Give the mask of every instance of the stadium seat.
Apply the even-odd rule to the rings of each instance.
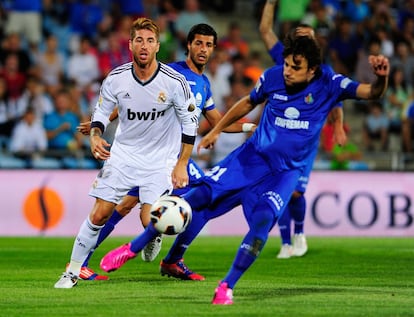
[[[25,160],[11,156],[0,154],[0,168],[5,169],[13,169],[28,168],[27,163]]]

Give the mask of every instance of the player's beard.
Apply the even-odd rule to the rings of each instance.
[[[134,61],[138,67],[144,69],[148,67],[150,67],[148,66],[152,64],[151,63],[152,59],[147,59],[146,62],[141,62],[138,56],[134,55],[133,57]]]
[[[193,57],[195,56],[190,54],[190,59],[191,57],[192,62],[197,69],[198,70],[201,72],[203,72],[205,67],[206,63],[199,63],[197,62],[195,57]]]
[[[309,83],[306,81],[302,81],[304,82],[295,83],[291,85],[287,85],[285,81],[285,88],[288,94],[294,94],[300,91],[301,91],[306,88]]]

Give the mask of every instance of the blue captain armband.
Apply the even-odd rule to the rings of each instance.
[[[184,134],[182,134],[182,143],[189,144],[194,144],[195,142],[196,136],[191,136]]]

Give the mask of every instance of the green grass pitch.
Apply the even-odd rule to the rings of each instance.
[[[161,254],[153,263],[144,263],[139,256],[117,271],[110,274],[110,281],[80,281],[74,289],[53,289],[54,285],[68,260],[74,238],[22,237],[0,237],[0,316],[10,317],[47,316],[115,316],[119,317],[136,316],[215,316],[241,317],[246,316],[296,317],[301,316],[376,316],[414,316],[414,238],[366,238],[308,237],[309,251],[304,257],[281,260],[276,259],[280,241],[278,237],[271,237],[258,259],[234,288],[234,306],[213,306],[211,301],[217,282],[226,275],[242,237],[213,237],[199,236],[186,253],[185,261],[190,268],[206,276],[206,280],[201,282],[183,281],[160,276],[158,264],[173,241],[173,237],[165,237]],[[128,237],[113,237],[104,242],[91,260],[91,267],[99,270],[99,261],[106,252],[131,239]]]

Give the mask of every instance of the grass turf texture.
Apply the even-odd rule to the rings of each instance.
[[[240,242],[241,237],[198,237],[187,252],[185,260],[190,268],[206,276],[206,280],[201,282],[183,281],[160,276],[158,264],[172,243],[174,237],[164,237],[162,252],[153,263],[143,262],[140,256],[124,265],[121,269],[110,274],[110,281],[80,281],[74,289],[53,289],[54,284],[63,270],[70,255],[73,238],[19,238],[2,237],[0,241],[0,316],[95,316],[216,316],[342,316],[414,316],[414,238],[354,238],[308,237],[309,251],[304,257],[281,260],[275,259],[281,243],[278,237],[271,237],[259,258],[238,283],[234,291],[234,306],[215,306],[210,303],[218,281],[225,276]],[[106,252],[130,239],[117,237],[108,239],[96,252],[90,266],[99,271],[99,261]]]

